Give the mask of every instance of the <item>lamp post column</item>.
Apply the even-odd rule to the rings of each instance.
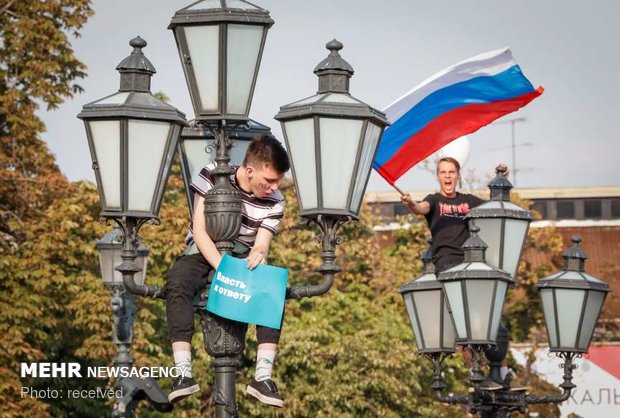
[[[130,352],[133,341],[133,326],[136,309],[135,310],[134,296],[125,290],[124,285],[114,285],[112,291],[111,305],[114,321],[113,341],[117,348],[117,354],[113,359],[113,365],[117,368],[131,368],[134,362]],[[128,403],[124,397],[116,399],[112,415],[114,418],[127,417],[133,417],[137,403],[130,399]]]
[[[238,235],[241,225],[242,201],[240,192],[233,188],[229,179],[234,173],[233,169],[229,166],[232,141],[226,134],[226,120],[220,120],[217,125],[204,124],[212,130],[215,139],[216,157],[216,167],[213,172],[215,185],[205,194],[204,213],[206,222],[207,232],[221,253],[232,253],[234,246],[234,241]],[[245,348],[245,337],[247,329],[247,325],[211,314],[204,310],[199,310],[203,327],[205,349],[213,359],[212,364],[215,373],[214,392],[215,414],[216,418],[238,417],[235,386],[235,374],[240,364],[238,358]],[[208,288],[203,294],[202,299],[208,295]]]
[[[135,307],[132,295],[161,297],[161,290],[156,286],[148,286],[136,283],[134,276],[143,269],[135,262],[138,255],[139,230],[144,223],[158,219],[163,193],[181,128],[187,124],[184,115],[175,108],[156,98],[150,91],[151,76],[157,71],[141,50],[148,44],[142,38],[137,37],[128,42],[134,50],[116,66],[120,74],[120,86],[117,92],[85,105],[78,117],[84,121],[100,198],[102,219],[115,222],[122,231],[121,263],[114,269],[122,274],[122,282],[114,283],[112,305],[115,323],[114,338],[118,353],[114,360],[114,366],[130,367],[134,364],[130,354]],[[158,410],[169,410],[170,406],[154,379],[127,376],[117,381],[117,387],[122,389],[123,395],[116,400],[112,417],[133,417],[135,408],[140,399],[148,398]]]
[[[216,167],[213,171],[215,185],[205,194],[204,211],[207,232],[221,254],[233,252],[235,240],[240,232],[242,205],[241,195],[230,183],[230,176],[235,174],[229,165],[232,142],[230,135],[236,126],[248,125],[248,116],[267,33],[273,22],[268,11],[244,0],[236,0],[232,2],[195,2],[176,12],[168,28],[173,30],[196,118],[196,123],[211,131],[215,141]],[[228,320],[211,314],[204,309],[199,309],[203,326],[205,349],[212,358],[215,375],[214,399],[217,418],[238,417],[235,395],[235,372],[239,365],[238,357],[244,349],[244,342],[247,325]],[[201,294],[202,304],[208,296],[208,289]]]

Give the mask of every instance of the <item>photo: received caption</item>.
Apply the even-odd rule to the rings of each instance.
[[[123,398],[123,389],[121,388],[116,390],[103,388],[99,387],[94,389],[57,389],[47,388],[37,389],[32,387],[24,386],[20,390],[21,398],[31,397],[29,398],[46,399],[76,399],[83,398],[97,399],[106,398]]]

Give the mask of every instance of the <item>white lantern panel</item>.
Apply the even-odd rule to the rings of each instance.
[[[418,320],[413,302],[413,293],[411,292],[404,295],[404,301],[414,334],[417,348],[420,350],[424,349],[424,343],[421,332],[418,325]]]
[[[359,120],[352,120],[320,117],[320,140],[323,205],[325,209],[348,209],[347,202],[359,144],[363,122]]]
[[[129,92],[120,92],[113,95],[93,103],[94,105],[111,104],[124,104],[129,95]]]
[[[443,305],[443,318],[444,322],[443,333],[443,348],[452,348],[455,346],[456,338],[456,332],[453,320],[448,308],[448,304],[444,296]]]
[[[504,208],[503,201],[498,201],[492,200],[484,203],[476,207],[476,209],[484,209],[488,210],[492,209],[494,210],[498,209],[502,209]]]
[[[189,178],[193,180],[198,174],[203,167],[214,161],[216,154],[214,140],[186,140],[182,141],[182,147],[188,164]],[[240,165],[243,161],[250,141],[234,141],[234,144],[230,151],[231,164]]]
[[[294,170],[297,192],[300,198],[301,209],[304,210],[318,209],[317,186],[318,179],[316,169],[314,119],[310,118],[285,122],[284,126],[289,153],[291,157]]]
[[[605,285],[605,282],[602,281],[592,276],[587,273],[583,272],[581,272],[582,276],[589,282],[594,283]]]
[[[106,207],[120,209],[121,205],[121,138],[120,121],[115,121],[108,120],[104,121],[91,121],[89,124],[93,139],[93,143],[96,155],[94,159],[97,163],[99,169],[105,202]]]
[[[490,271],[494,269],[486,263],[480,262],[471,262],[467,268],[467,270],[483,270]]]
[[[259,57],[260,48],[263,36],[263,26],[235,24],[228,24],[227,49],[227,95],[226,99],[227,105],[227,113],[247,115],[248,103],[251,91],[253,81]]]
[[[559,322],[559,342],[561,347],[574,347],[577,342],[577,332],[580,321],[581,314],[585,293],[585,289],[555,289],[556,294],[557,312],[559,318],[562,318]]]
[[[550,341],[549,342],[550,347],[558,347],[559,345],[556,329],[556,322],[554,297],[554,293],[552,289],[541,289],[540,291],[543,308],[544,315]]]
[[[340,93],[331,93],[328,98],[326,98],[325,102],[336,103],[356,104],[360,104],[361,103],[350,96],[351,95]]]
[[[217,9],[221,8],[221,1],[219,0],[205,0],[198,2],[188,7],[187,10],[192,10],[213,9]]]
[[[507,292],[507,288],[508,284],[502,281],[497,281],[497,286],[495,295],[495,299],[493,308],[493,312],[491,321],[490,336],[490,340],[495,341],[497,340],[497,334],[499,327],[502,314],[502,310]]]
[[[502,202],[503,204],[504,209],[512,211],[520,212],[522,213],[527,212],[527,211],[515,204],[511,202],[507,201],[506,202]]]
[[[116,266],[122,264],[121,251],[120,245],[118,248],[112,248],[103,250],[99,252],[100,260],[101,273],[104,283],[109,284],[113,284],[122,283],[122,274],[118,271],[114,270]]]
[[[471,335],[471,340],[488,340],[487,332],[489,328],[489,322],[491,319],[491,306],[494,299],[493,295],[494,281],[490,280],[483,280],[478,279],[474,280],[465,280],[466,285],[468,305],[470,325]]]
[[[583,275],[584,273],[583,272],[573,271],[565,271],[563,270],[558,272],[556,277],[552,276],[549,276],[549,278],[554,278],[560,280],[569,280],[584,281]]]
[[[150,211],[158,182],[163,159],[166,151],[166,146],[171,124],[166,122],[137,120],[129,120],[128,125],[128,211]]]
[[[491,265],[498,268],[502,268],[500,262],[499,256],[502,243],[501,238],[502,218],[476,218],[473,223],[481,229],[478,233],[479,237],[486,243],[488,247],[485,253],[486,262]]]
[[[425,348],[436,348],[440,347],[440,321],[441,298],[443,290],[441,288],[433,291],[420,291],[413,293],[414,304],[420,317],[421,330],[423,335]]]
[[[467,339],[467,331],[465,319],[465,315],[460,282],[456,281],[452,281],[450,282],[444,282],[444,288],[449,304],[457,334],[459,339]]]
[[[254,6],[251,4],[237,0],[226,0],[226,6],[229,8],[234,8],[248,10],[258,10],[259,8]]]
[[[213,141],[205,140],[184,140],[181,144],[188,165],[187,170],[188,170],[189,178],[193,180],[198,174],[200,170],[214,160],[215,156],[215,151],[207,152],[207,146],[213,143]]]
[[[589,291],[588,294],[587,304],[585,310],[581,327],[581,333],[579,339],[578,348],[585,350],[587,350],[601,308],[604,300],[605,294],[604,292],[594,291]]]
[[[504,245],[503,262],[500,268],[509,273],[515,280],[517,276],[519,263],[521,252],[529,224],[527,220],[506,219],[505,224],[505,232]]]
[[[311,103],[317,102],[323,98],[326,94],[327,93],[323,93],[315,95],[314,95],[300,100],[296,102],[294,102],[286,106],[289,107],[300,106],[305,105]]]
[[[219,108],[219,70],[218,65],[219,59],[219,25],[213,26],[189,26],[184,28],[189,53],[199,94],[199,98],[202,106],[199,110],[205,112],[217,112]]]
[[[368,123],[362,146],[362,151],[355,179],[355,183],[353,191],[350,210],[355,213],[358,213],[369,175],[373,158],[379,139],[381,128],[374,124]]]

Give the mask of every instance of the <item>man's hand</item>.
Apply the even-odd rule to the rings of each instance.
[[[405,193],[401,195],[401,203],[407,206],[410,206],[413,202],[411,195],[409,193]]]
[[[508,178],[509,176],[509,168],[507,164],[503,163],[499,163],[496,168],[496,173],[500,173],[504,176],[502,177]]]
[[[257,266],[260,264],[266,264],[267,262],[265,255],[262,251],[256,250],[252,250],[246,259],[248,262],[248,269],[252,270]]]

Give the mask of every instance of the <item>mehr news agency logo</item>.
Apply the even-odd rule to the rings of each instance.
[[[37,362],[39,363],[20,363],[20,378],[35,378],[39,379],[52,378],[98,378],[102,379],[113,378],[127,378],[131,377],[142,378],[161,378],[185,376],[188,367],[142,367],[114,366],[110,367],[102,366],[90,366],[83,369],[80,363],[66,363]],[[117,390],[100,388],[92,389],[57,389],[51,388],[37,389],[27,386],[22,386],[20,392],[21,398],[29,397],[42,399],[51,398],[119,398],[123,396],[122,388]]]

